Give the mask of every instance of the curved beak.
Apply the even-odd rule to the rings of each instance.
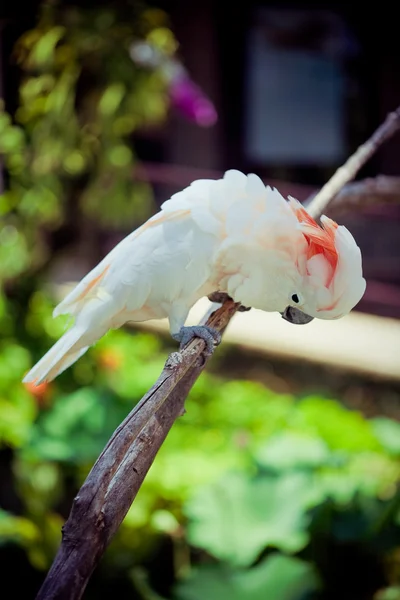
[[[291,306],[288,306],[281,314],[283,319],[293,324],[306,324],[312,321],[314,318],[306,314],[298,309]]]

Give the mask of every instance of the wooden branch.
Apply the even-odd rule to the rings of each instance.
[[[184,411],[184,402],[191,388],[208,361],[203,359],[204,342],[196,338],[181,352],[171,353],[157,382],[134,408],[114,433],[93,467],[73,503],[70,515],[63,528],[62,543],[44,583],[36,600],[77,600],[82,597],[89,578],[132,503],[160,447],[174,422]],[[211,314],[206,323],[219,331],[223,331],[240,305],[228,300],[223,306]]]
[[[347,184],[332,200],[326,208],[326,214],[331,217],[336,218],[346,213],[359,212],[373,206],[383,206],[400,205],[400,177],[393,177],[380,175],[374,178],[370,178]]]
[[[338,194],[347,183],[353,179],[361,168],[377,150],[380,146],[397,132],[400,128],[400,107],[393,112],[389,114],[384,122],[363,145],[361,145],[353,155],[347,160],[345,164],[338,169],[332,177],[320,190],[307,206],[307,210],[314,218],[320,216],[334,197]]]
[[[155,384],[116,430],[90,472],[73,503],[70,515],[63,529],[62,542],[51,568],[37,596],[37,600],[80,600],[92,573],[131,505],[159,449],[176,419],[184,412],[184,402],[191,388],[208,361],[203,359],[204,342],[198,339],[193,341],[181,352],[173,353],[167,361],[163,371]],[[357,151],[310,202],[308,209],[315,217],[319,216],[333,197],[337,196],[337,206],[343,206],[345,196],[338,196],[343,186],[355,176],[358,170],[380,145],[399,128],[400,109],[391,115],[366,144]],[[225,296],[215,296],[217,300],[224,301],[223,305],[208,318],[206,324],[220,331],[224,331],[235,313],[243,308]],[[341,193],[354,198],[358,195],[350,191]]]

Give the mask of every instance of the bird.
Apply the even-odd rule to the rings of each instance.
[[[205,352],[211,354],[221,335],[214,329],[204,326],[184,326],[190,309],[199,299],[215,292],[225,293],[244,306],[279,313],[292,322],[305,323],[313,319],[338,319],[350,312],[363,296],[366,286],[362,271],[361,251],[349,230],[323,215],[317,224],[302,204],[292,197],[284,198],[276,188],[267,185],[254,173],[246,174],[231,168],[219,179],[198,179],[163,203],[159,211],[115,246],[54,309],[53,316],[69,313],[74,323],[26,375],[22,381],[36,385],[52,380],[75,362],[110,329],[118,329],[126,323],[168,318],[172,338],[180,343],[181,348],[196,336],[205,341]]]

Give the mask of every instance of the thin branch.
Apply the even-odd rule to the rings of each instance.
[[[397,132],[400,128],[400,107],[388,115],[384,122],[363,145],[361,145],[353,155],[347,160],[345,164],[338,169],[332,177],[321,189],[308,205],[306,210],[314,217],[318,217],[323,213],[326,207],[330,202],[342,189],[349,181],[353,180],[356,175],[361,168],[377,150],[380,146]]]
[[[167,361],[163,371],[155,384],[116,430],[90,472],[73,503],[70,515],[63,529],[62,542],[51,568],[37,596],[37,600],[80,600],[92,573],[131,505],[159,449],[176,419],[184,413],[184,402],[190,390],[206,364],[202,356],[204,345],[203,340],[194,340],[181,352],[172,354]],[[358,150],[322,189],[310,203],[308,209],[317,218],[333,197],[337,195],[337,205],[343,205],[338,195],[344,185],[354,177],[359,169],[378,147],[399,128],[400,109],[392,113],[367,143]],[[223,305],[208,318],[206,324],[220,331],[224,331],[235,313],[244,308],[225,296],[214,296],[213,300],[224,301]]]
[[[347,213],[359,212],[373,206],[389,206],[400,205],[400,177],[393,177],[381,175],[374,178],[370,178],[347,184],[332,200],[326,210],[328,216],[335,218]]]

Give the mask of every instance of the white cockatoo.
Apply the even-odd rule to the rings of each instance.
[[[184,327],[189,310],[199,299],[216,291],[224,292],[243,305],[267,311],[278,311],[294,322],[307,322],[313,318],[336,319],[346,314],[359,302],[365,291],[366,283],[362,275],[361,253],[353,237],[347,229],[326,217],[321,218],[322,226],[318,225],[297,200],[285,200],[276,189],[264,185],[260,178],[254,174],[245,175],[237,170],[229,170],[220,180],[198,180],[182,191],[175,194],[161,206],[161,210],[140,227],[125,238],[78,284],[54,310],[54,316],[67,313],[74,317],[74,324],[23,379],[36,385],[50,381],[76,361],[93,344],[110,329],[115,329],[130,321],[135,322],[168,317],[172,336],[183,345],[195,336],[204,339],[210,353],[219,338],[218,332],[204,326]],[[304,319],[292,319],[291,315],[303,315]]]

